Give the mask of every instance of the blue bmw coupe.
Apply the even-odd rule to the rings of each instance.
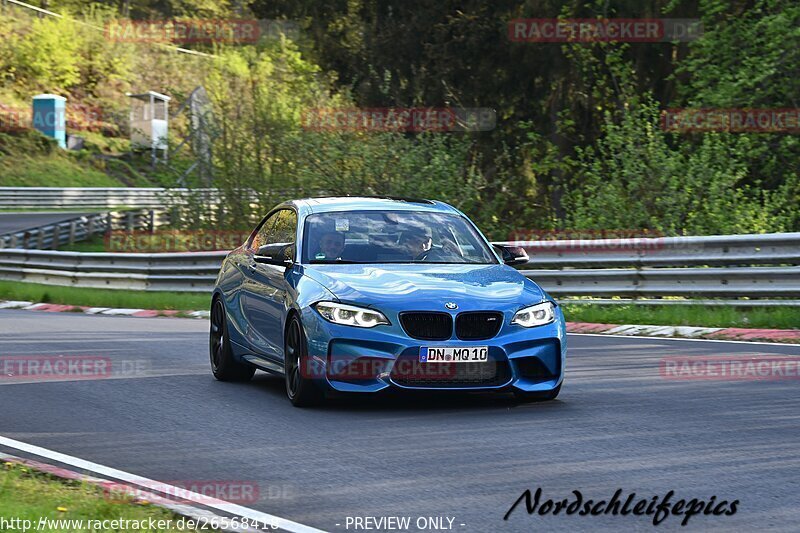
[[[524,250],[491,245],[470,220],[456,208],[437,201],[392,198],[332,197],[287,201],[268,213],[243,245],[229,253],[222,264],[213,293],[211,308],[210,357],[213,375],[221,381],[248,381],[257,369],[284,376],[287,394],[294,406],[310,406],[323,400],[327,391],[374,393],[387,389],[513,392],[521,401],[550,400],[558,395],[563,380],[566,351],[565,323],[559,306],[535,283],[510,266],[528,261]]]

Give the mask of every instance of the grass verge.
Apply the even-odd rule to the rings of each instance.
[[[70,251],[87,253],[94,252],[108,252],[104,235],[94,235],[89,239],[76,242],[72,244],[64,244],[59,246],[57,250],[64,251]]]
[[[134,308],[164,310],[207,310],[210,306],[210,293],[149,292],[143,291],[103,289],[68,287],[8,281],[0,281],[0,300],[16,300],[94,307]]]
[[[124,185],[120,181],[109,176],[95,165],[90,154],[74,152],[59,149],[54,141],[34,131],[25,131],[14,134],[0,131],[0,186],[17,187],[51,186],[64,187],[118,187]]]
[[[562,304],[563,311],[567,321],[618,324],[629,324],[782,329],[800,329],[800,307],[749,307],[688,305],[610,305]],[[192,293],[139,291],[67,287],[8,281],[0,281],[0,300],[17,300],[92,307],[136,308],[147,309],[188,311],[209,309],[211,294],[202,292]]]
[[[30,520],[32,525],[31,530],[44,531],[93,531],[86,522],[79,528],[75,522],[70,526],[50,522],[43,527],[37,527],[42,519],[57,520],[126,520],[145,521],[152,519],[156,522],[163,520],[165,525],[169,523],[171,527],[151,529],[146,527],[140,531],[177,531],[176,524],[180,517],[165,509],[144,503],[136,503],[129,499],[121,496],[110,497],[102,492],[99,488],[88,484],[58,479],[32,470],[22,465],[11,463],[0,464],[0,507],[3,518],[7,521],[14,519]],[[112,527],[102,529],[108,532],[131,531],[131,528],[117,529]]]
[[[563,310],[566,320],[573,322],[591,322],[596,323],[720,327],[763,328],[772,329],[800,329],[800,307],[749,307],[688,305],[625,305],[563,304]]]

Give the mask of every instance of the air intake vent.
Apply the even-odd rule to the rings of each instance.
[[[517,368],[520,376],[526,379],[536,381],[542,381],[554,379],[558,376],[558,372],[554,373],[550,371],[544,363],[537,357],[532,356],[516,359]],[[556,360],[560,362],[560,359]]]
[[[406,355],[398,356],[391,373],[391,378],[394,383],[405,387],[442,389],[451,388],[494,387],[503,385],[511,379],[511,371],[508,361],[490,359],[484,362],[452,363],[424,363],[418,362],[418,355]]]

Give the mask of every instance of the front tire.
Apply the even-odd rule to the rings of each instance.
[[[324,399],[324,393],[312,380],[305,376],[303,370],[305,364],[308,368],[308,356],[307,343],[303,327],[298,317],[294,314],[290,319],[286,329],[284,353],[284,361],[286,390],[288,398],[295,407],[307,407],[320,404]]]
[[[215,298],[212,304],[209,340],[210,361],[213,375],[217,380],[224,381],[242,382],[251,380],[255,372],[255,367],[247,363],[236,361],[233,355],[228,334],[227,319],[224,307],[221,298]]]

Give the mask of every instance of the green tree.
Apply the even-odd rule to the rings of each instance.
[[[80,82],[80,67],[81,57],[79,52],[83,43],[81,34],[76,27],[74,21],[63,18],[34,19],[30,29],[15,42],[14,59],[16,81],[26,87],[37,90],[65,92]]]

